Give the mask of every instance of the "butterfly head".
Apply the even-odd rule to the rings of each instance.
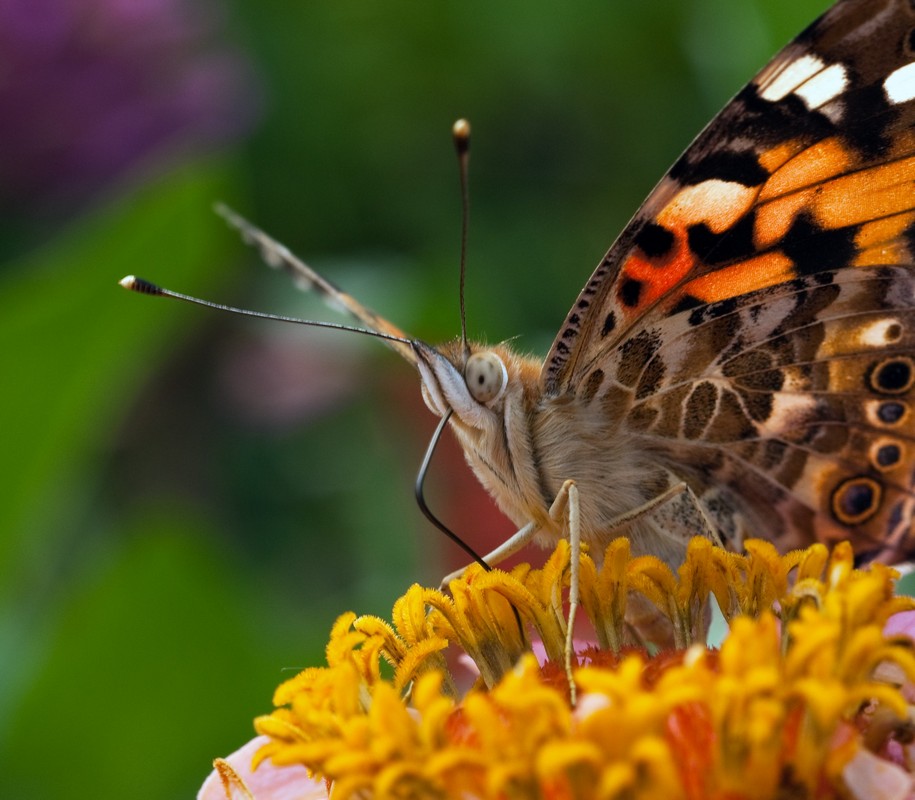
[[[506,347],[470,344],[466,356],[461,341],[457,341],[433,348],[419,341],[413,344],[421,377],[423,398],[430,410],[441,417],[451,408],[456,427],[481,431],[491,429],[505,413],[507,407],[523,402],[525,391],[525,361]]]
[[[505,345],[489,346],[457,340],[435,348],[414,340],[412,344],[421,378],[423,398],[431,411],[441,417],[450,411],[449,424],[476,476],[506,514],[520,524],[531,519],[529,496],[539,496],[534,472],[529,467],[533,464],[528,427],[531,410],[538,402],[540,361],[518,355]]]

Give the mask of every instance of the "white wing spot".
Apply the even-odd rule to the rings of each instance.
[[[769,416],[763,423],[756,426],[768,436],[773,436],[792,430],[815,410],[816,404],[816,398],[812,396],[791,395],[783,392],[777,392],[772,395],[773,405]]]
[[[888,343],[892,343],[900,337],[901,326],[899,320],[891,318],[876,321],[862,328],[859,335],[861,343],[868,346],[876,348],[885,347]]]
[[[725,181],[718,179],[708,179],[698,184],[682,189],[658,215],[658,222],[663,225],[692,225],[705,222],[714,233],[719,233],[734,224],[751,206],[758,194],[758,187],[748,187],[736,182]]]
[[[763,99],[773,102],[778,102],[814,76],[821,72],[825,66],[824,62],[814,55],[808,54],[795,60],[779,73],[773,81],[762,89],[760,95]]]
[[[816,109],[838,96],[846,89],[848,83],[846,67],[837,63],[818,73],[795,89],[795,94],[802,98],[810,110]]]
[[[915,98],[915,61],[897,69],[884,79],[884,89],[890,103],[895,104],[906,102]]]

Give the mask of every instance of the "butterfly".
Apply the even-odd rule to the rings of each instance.
[[[458,340],[435,347],[414,339],[321,277],[271,238],[231,212],[224,213],[266,257],[376,332],[419,371],[425,403],[453,430],[474,472],[505,514],[518,525],[518,533],[486,559],[493,564],[532,538],[548,542],[567,535],[597,551],[615,537],[627,535],[636,553],[653,553],[676,567],[691,536],[701,532],[738,550],[748,536],[768,538],[781,550],[849,539],[861,560],[901,561],[914,554],[915,403],[915,6],[908,0],[840,0],[785,48],[713,119],[655,188],[585,283],[544,360],[519,355],[511,347]]]

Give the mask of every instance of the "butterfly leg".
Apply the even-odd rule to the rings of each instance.
[[[570,567],[569,613],[566,622],[566,638],[564,651],[565,671],[569,682],[571,699],[574,705],[576,694],[575,686],[572,678],[573,632],[575,619],[580,600],[580,561],[581,545],[580,506],[577,486],[573,480],[566,480],[557,494],[549,510],[549,515],[552,520],[561,526],[563,519],[567,519],[569,532],[571,562]],[[491,566],[499,563],[520,550],[531,541],[540,530],[540,526],[534,522],[529,522],[498,547],[483,557],[484,561]],[[446,576],[442,581],[443,587],[461,575],[466,568],[462,568]]]
[[[574,652],[573,635],[575,619],[580,599],[580,566],[581,544],[580,511],[578,488],[573,480],[565,480],[549,511],[551,519],[558,523],[566,516],[568,523],[570,550],[570,574],[569,609],[566,625],[566,637],[564,651],[564,666],[570,690],[570,700],[573,707],[576,702],[576,688],[572,673],[572,657]]]
[[[724,547],[721,536],[694,492],[686,483],[671,475],[671,483],[667,488],[640,505],[610,520],[605,526],[610,539],[622,535],[629,536],[632,554],[636,556],[649,554],[658,558],[676,572],[686,556],[689,539],[692,535],[701,534],[715,545]],[[673,631],[666,617],[644,598],[633,597],[627,608],[627,624],[631,636],[637,641],[649,640],[662,647],[674,645]],[[711,620],[710,610],[694,633],[697,640],[703,639]],[[630,525],[649,515],[654,515],[641,529],[631,529]]]
[[[692,493],[686,483],[681,481],[673,485],[641,505],[627,511],[611,520],[607,527],[608,531],[614,531],[625,526],[656,509],[684,492]],[[698,505],[698,499],[694,500]]]
[[[660,493],[638,506],[625,512],[614,518],[606,525],[607,531],[612,533],[624,527],[670,502],[682,494],[686,494],[695,510],[700,516],[706,537],[716,544],[723,546],[721,538],[716,527],[709,518],[694,491],[684,481],[677,481]]]
[[[565,480],[549,511],[550,518],[561,527],[564,519],[567,523],[570,548],[570,575],[569,606],[564,654],[565,658],[565,670],[569,683],[571,700],[574,706],[576,695],[576,688],[572,676],[572,658],[574,654],[573,637],[575,620],[580,601],[580,567],[581,543],[580,503],[578,489],[573,480]],[[684,494],[688,497],[700,516],[710,538],[720,544],[720,538],[692,489],[684,481],[676,481],[666,489],[642,504],[613,519],[607,526],[607,532],[616,531],[655,511]]]
[[[712,521],[706,512],[705,508],[691,487],[686,486],[685,490],[695,509],[701,518],[705,531],[706,537],[714,544],[720,547],[725,547],[725,543],[718,528]]]

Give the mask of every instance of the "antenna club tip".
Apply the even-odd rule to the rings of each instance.
[[[470,123],[464,118],[458,120],[453,124],[452,133],[455,145],[460,152],[466,152],[469,146],[471,131]]]
[[[127,275],[119,281],[119,285],[128,290],[144,294],[157,295],[161,295],[162,291],[159,287],[143,279],[132,275]]]

